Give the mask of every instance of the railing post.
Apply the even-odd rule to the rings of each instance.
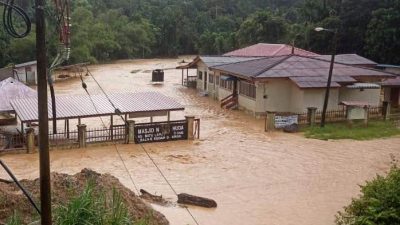
[[[85,148],[86,146],[86,139],[87,135],[86,131],[87,127],[85,124],[79,124],[81,125],[77,125],[78,129],[78,138],[79,148]]]
[[[274,131],[275,129],[275,117],[276,113],[274,112],[267,112],[267,114],[265,122],[265,131]]]
[[[25,128],[26,134],[26,142],[27,152],[28,154],[37,152],[35,150],[35,133],[33,128],[27,128],[26,130]]]
[[[126,136],[126,144],[134,143],[135,141],[135,121],[131,120],[129,120],[128,122],[127,120],[128,126],[128,130]]]
[[[195,117],[193,116],[185,116],[188,126],[187,132],[187,136],[188,140],[193,140],[195,139],[194,134],[194,121]]]
[[[390,119],[390,115],[391,107],[390,102],[386,101],[384,101],[383,104],[382,112],[384,120],[388,120]]]
[[[316,114],[317,108],[315,107],[308,107],[307,110],[307,122],[310,126],[314,126],[315,124],[316,118]]]

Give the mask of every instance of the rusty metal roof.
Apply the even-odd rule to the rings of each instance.
[[[383,82],[382,81],[382,86],[387,87],[400,87],[400,75],[399,75],[394,79],[389,79]]]
[[[285,78],[289,78],[300,87],[307,88],[316,88],[321,87],[323,81],[326,81],[329,73],[330,62],[305,56],[293,55],[285,56],[270,57],[242,62],[234,63],[211,67],[211,70],[217,70],[223,73],[231,74],[237,76],[247,79],[254,79]],[[393,74],[382,71],[372,69],[353,66],[339,63],[335,63],[334,66],[332,82],[354,83],[361,77],[377,77],[382,79],[395,77]],[[313,77],[319,79],[318,81],[312,80]],[[303,81],[295,77],[302,77]]]
[[[8,78],[0,82],[0,112],[12,112],[14,111],[12,107],[10,102],[15,99],[26,98],[31,98],[37,96],[37,92],[33,89],[18,81],[13,78]]]
[[[239,56],[256,57],[260,57],[279,56],[288,55],[292,54],[292,46],[284,44],[275,44],[263,43],[259,43],[254,45],[253,45],[243,48],[226,53],[224,56]],[[294,48],[294,54],[306,56],[318,56],[318,54],[298,48]]]
[[[173,99],[157,92],[140,92],[136,93],[119,93],[109,94],[110,102],[105,95],[92,95],[93,104],[88,95],[76,96],[56,96],[57,115],[57,119],[67,119],[92,117],[112,115],[116,115],[114,107],[111,105],[110,101],[124,114],[139,112],[145,113],[148,112],[173,111],[184,110],[184,107]],[[22,122],[33,122],[38,121],[37,98],[28,98],[24,99],[18,99],[11,101],[11,105],[15,109],[16,113]],[[52,117],[52,111],[51,102],[49,101],[48,106],[50,120]]]
[[[377,64],[377,63],[371,60],[356,54],[339,54],[335,56],[335,62],[351,65],[367,65],[376,66]],[[313,57],[315,58],[330,61],[331,59],[331,55],[322,55],[318,56]]]

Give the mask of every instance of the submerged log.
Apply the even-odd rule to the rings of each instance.
[[[162,195],[158,196],[159,195],[154,195],[150,193],[143,189],[140,189],[140,191],[141,195],[138,197],[142,197],[141,198],[149,201],[153,203],[158,204],[163,206],[172,205],[172,203],[163,198],[163,196]]]
[[[203,207],[209,208],[213,208],[217,207],[217,203],[214,200],[197,196],[181,193],[182,194],[178,194],[178,203],[183,204],[193,205]]]

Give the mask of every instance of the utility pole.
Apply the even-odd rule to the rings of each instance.
[[[41,211],[41,225],[52,225],[51,200],[50,171],[49,145],[48,130],[48,105],[47,82],[47,59],[46,48],[45,11],[45,0],[35,0],[36,24],[36,55],[37,59],[38,93],[39,130],[39,152],[40,174],[40,189]]]

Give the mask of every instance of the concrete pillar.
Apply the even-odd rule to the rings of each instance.
[[[267,114],[265,124],[265,131],[274,131],[275,129],[275,117],[276,113],[274,112],[267,112]]]
[[[127,121],[128,125],[128,130],[126,136],[126,144],[135,143],[135,121],[131,120],[129,120]]]
[[[187,132],[187,136],[188,140],[193,140],[195,139],[194,134],[194,121],[195,117],[193,116],[185,116],[188,126]]]
[[[26,131],[26,140],[27,152],[28,154],[33,153],[37,152],[36,151],[35,146],[36,148],[35,143],[35,133],[33,128],[28,128],[24,131]]]
[[[383,107],[382,112],[384,120],[388,120],[390,119],[390,115],[391,107],[390,102],[386,101],[383,102]]]
[[[84,124],[80,124],[82,125],[77,125],[78,129],[78,138],[79,148],[85,148],[86,146],[86,135],[87,137],[86,130],[87,126]]]
[[[368,126],[369,114],[369,108],[370,107],[366,106],[364,108],[364,119],[363,123],[364,121],[364,126]]]
[[[307,122],[310,126],[314,126],[315,124],[316,118],[316,114],[317,108],[315,107],[308,107],[307,110]]]

